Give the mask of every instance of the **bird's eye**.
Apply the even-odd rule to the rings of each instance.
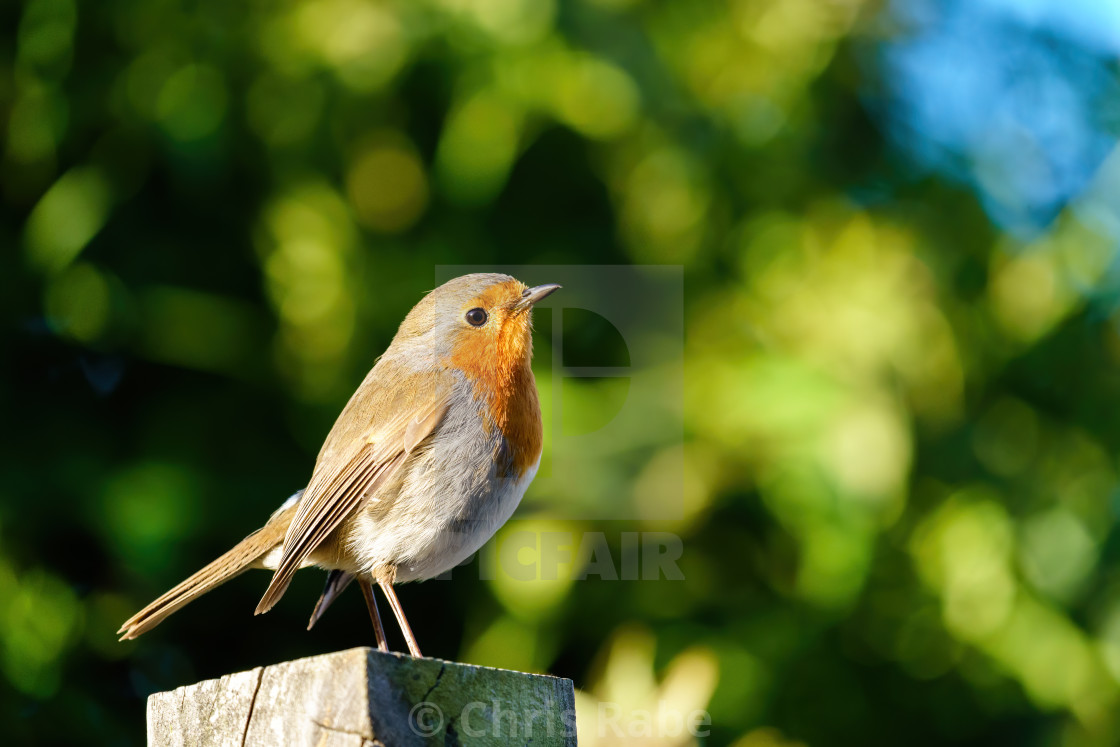
[[[481,308],[473,308],[467,312],[465,317],[467,322],[474,327],[479,327],[485,324],[488,320],[488,316],[485,310]]]

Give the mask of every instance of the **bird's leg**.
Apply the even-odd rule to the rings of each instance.
[[[384,652],[388,652],[388,647],[386,638],[379,614],[371,583],[367,580],[363,579],[359,579],[359,585],[366,603],[367,608],[373,625],[379,651]]]
[[[377,579],[379,585],[390,604],[406,641],[411,655],[417,658],[423,658],[420,650],[406,618],[402,607],[394,591],[392,581],[380,576]]]

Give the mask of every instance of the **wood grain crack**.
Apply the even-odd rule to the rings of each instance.
[[[325,724],[315,719],[311,719],[313,724],[326,731],[361,737],[362,741],[369,740],[369,735],[363,732],[350,730]]]
[[[253,717],[256,700],[263,681],[264,669],[260,668],[257,673],[257,678],[253,693],[249,705],[249,709],[241,739],[241,747],[245,747],[248,733]]]
[[[446,670],[446,662],[441,662],[440,669],[432,685],[427,691],[420,702],[427,702],[431,694],[439,684]]]

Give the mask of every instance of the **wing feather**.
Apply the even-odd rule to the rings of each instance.
[[[284,539],[282,555],[269,586],[256,609],[256,615],[268,611],[282,596],[293,576],[310,554],[318,547],[356,510],[392,479],[411,453],[436,429],[447,411],[449,393],[444,389],[438,389],[420,402],[413,402],[400,410],[398,415],[372,427],[370,435],[356,439],[352,456],[344,462],[345,453],[331,454],[320,460]],[[353,401],[340,417],[340,424],[354,405]]]

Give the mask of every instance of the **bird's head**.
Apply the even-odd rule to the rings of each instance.
[[[529,287],[507,274],[477,273],[458,277],[434,289],[417,304],[405,319],[394,341],[394,348],[407,349],[439,366],[458,369],[474,382],[500,388],[519,370],[528,368],[532,356],[531,313],[535,304],[558,289],[559,285],[551,284]]]

